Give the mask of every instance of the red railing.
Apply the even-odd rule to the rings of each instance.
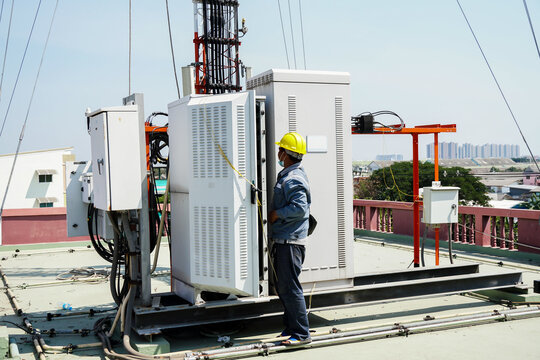
[[[534,210],[508,209],[500,209],[483,207],[459,206],[459,222],[451,226],[451,236],[453,241],[457,242],[504,249],[540,253],[540,211]],[[355,228],[390,233],[413,236],[413,218],[412,203],[370,200],[354,200],[354,218],[353,223]],[[441,239],[448,240],[449,234],[447,225],[441,225]],[[427,237],[433,238],[434,232],[428,228]],[[425,226],[421,223],[421,236],[425,230]]]

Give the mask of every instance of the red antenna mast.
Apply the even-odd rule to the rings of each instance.
[[[195,76],[195,92],[199,94],[216,94],[243,90],[240,84],[241,71],[243,71],[243,66],[239,58],[239,47],[241,43],[239,39],[239,32],[244,35],[247,30],[242,23],[242,29],[238,28],[238,0],[193,0],[194,14]]]

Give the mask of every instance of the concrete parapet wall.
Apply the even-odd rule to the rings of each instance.
[[[478,245],[480,246],[522,251],[536,253],[540,253],[540,211],[536,210],[510,209],[500,209],[483,207],[459,206],[458,210],[460,222],[452,225],[452,237],[453,241]],[[356,199],[353,203],[354,221],[354,228],[382,232],[390,232],[395,234],[413,236],[413,203]],[[440,240],[449,240],[448,225],[442,224],[440,232]],[[426,227],[421,222],[420,227],[420,234],[422,237]],[[426,235],[429,239],[434,237],[434,231],[430,230]],[[422,207],[420,207],[420,218],[422,215]]]
[[[62,242],[88,240],[88,237],[67,237],[66,218],[66,207],[51,208],[8,209],[3,211],[1,222],[1,245],[8,245],[41,243]]]

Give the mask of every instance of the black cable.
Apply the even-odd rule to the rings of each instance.
[[[110,277],[110,282],[109,280],[111,294],[116,304],[119,305],[121,304],[122,300],[119,296],[117,288],[117,277],[119,276],[118,271],[118,266],[120,255],[120,249],[119,251],[120,243],[120,236],[115,232],[114,238],[115,242],[114,243],[114,249],[113,258]]]
[[[515,123],[515,124],[519,131],[535,164],[540,172],[540,167],[537,162],[521,129],[514,114],[498,81],[480,44],[464,11],[459,1],[460,0],[456,0],[457,3],[460,9],[471,32],[489,70],[505,103]]]
[[[22,59],[19,68],[15,82],[8,105],[0,131],[0,137],[2,136],[4,128],[11,106],[12,102],[18,83],[22,69],[26,56],[28,48],[39,12],[42,0],[40,0],[38,4],[34,18],[28,38],[26,44]]]
[[[212,62],[212,93],[215,94],[219,92],[215,87],[217,80],[217,55],[216,44],[215,42],[211,44]],[[211,30],[211,38],[215,41],[217,35],[217,31],[215,21],[216,5],[212,3],[210,4],[211,10],[210,20]]]
[[[164,116],[168,117],[168,113],[162,112],[153,112],[152,114],[148,116],[146,122],[149,123],[150,126],[152,126],[152,121],[155,117],[160,116]],[[165,126],[167,126],[166,124]]]
[[[294,61],[295,69],[297,69],[296,55],[295,51],[294,32],[293,28],[292,15],[291,9],[290,0],[288,0],[289,18],[290,22],[291,34],[292,47],[293,57]]]
[[[382,111],[377,111],[370,114],[374,116],[375,117],[381,115],[391,115],[396,117],[400,120],[401,124],[399,126],[391,125],[390,126],[382,124],[383,123],[377,122],[377,123],[385,127],[391,128],[395,130],[399,130],[403,129],[405,125],[403,120],[399,115],[392,111],[384,110],[380,110]]]
[[[425,250],[425,243],[426,237],[429,227],[426,223],[425,225],[422,239],[421,248],[421,263],[422,267],[425,267],[425,260],[424,256]]]
[[[301,0],[298,0],[299,10],[300,17],[301,33],[302,44],[303,56],[304,66],[304,70],[307,70],[306,62],[305,49],[304,37],[303,20],[302,11]]]
[[[282,32],[285,50],[288,68],[289,69],[290,69],[290,65],[288,52],[286,40],[285,31],[283,21],[281,8],[279,0],[277,0],[278,6],[279,15],[282,29]]]
[[[7,323],[13,325],[29,334],[30,334],[34,333],[30,331],[25,327],[20,325],[14,322],[9,321],[5,320],[0,320],[1,323]]]
[[[221,72],[222,74],[222,55],[221,51],[222,45],[221,43],[222,37],[221,10],[222,6],[218,3],[216,6],[216,30],[217,36],[216,43],[217,41],[216,48],[217,52],[216,57],[218,63],[217,70],[217,77],[218,77],[217,81],[219,85],[219,93],[225,92],[223,86],[222,77]]]
[[[175,58],[171,29],[168,0],[165,0],[167,17],[168,28],[170,45],[172,58],[173,67],[178,97],[180,99],[181,97],[178,79]]]
[[[28,121],[29,114],[34,96],[44,58],[53,25],[58,4],[58,0],[57,0],[52,17],[49,29],[39,65],[30,99],[27,109],[23,125],[20,134],[10,173],[1,206],[0,207],[0,218],[2,214],[10,185],[14,170],[24,136],[25,129]],[[36,12],[30,33],[28,39],[21,64],[6,112],[0,133],[0,137],[1,137],[10,108],[17,85],[29,44],[34,28],[41,4],[41,0],[40,0]]]
[[[2,70],[0,80],[0,101],[1,99],[2,87],[3,83],[4,73],[7,56],[8,50],[9,41],[11,29],[12,20],[13,16],[14,0],[12,0],[10,15],[8,26],[6,41],[4,56],[3,61]],[[3,9],[3,5],[4,1],[2,4]]]
[[[530,16],[527,5],[526,0],[523,0],[524,5],[528,20],[531,30],[535,44],[539,58],[540,58],[540,51],[538,43],[536,38],[535,33]]]
[[[453,239],[453,231],[452,227],[454,225],[451,223],[448,224],[449,242],[448,247],[449,253],[450,263],[453,264],[452,243]]]
[[[209,93],[209,65],[210,67],[209,61],[208,36],[208,9],[206,0],[202,0],[202,5],[203,27],[203,42],[204,50],[202,55],[203,57],[203,65],[204,71],[203,76],[205,85],[205,89],[206,93]]]
[[[98,227],[97,210],[92,203],[88,205],[87,220],[88,230],[90,239],[93,246],[97,253],[105,260],[112,263],[113,257],[113,251],[112,246],[107,242],[109,249],[107,249],[103,246],[102,242],[99,237],[98,231]],[[95,231],[93,230],[95,226]]]
[[[2,15],[3,17],[4,4],[5,0],[2,0],[2,4],[0,10],[0,23],[1,25]]]

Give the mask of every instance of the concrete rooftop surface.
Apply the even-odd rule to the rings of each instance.
[[[77,281],[65,282],[71,270],[89,267],[105,271],[109,266],[85,241],[50,245],[0,247],[0,265],[19,304],[24,312],[23,316],[16,316],[5,290],[0,297],[1,326],[7,326],[9,337],[15,339],[22,359],[39,358],[34,351],[31,337],[15,325],[23,325],[23,318],[27,317],[35,328],[40,330],[48,346],[61,346],[99,342],[92,331],[95,322],[103,316],[115,316],[115,305],[111,297],[107,279],[102,277],[85,278],[81,272]],[[270,358],[283,359],[420,359],[540,359],[540,316],[516,320],[495,322],[399,336],[320,347],[312,347],[269,354]],[[327,334],[334,328],[339,330],[360,329],[419,321],[428,316],[436,319],[488,312],[508,310],[509,307],[466,293],[455,295],[442,295],[375,302],[347,308],[310,312],[309,317],[313,335]],[[162,336],[170,343],[170,351],[194,350],[222,346],[217,337],[228,336],[234,345],[274,340],[282,330],[280,318],[265,318],[224,325],[165,331]],[[355,243],[355,270],[357,274],[406,269],[413,258],[412,247],[406,243],[364,234],[358,237]],[[495,273],[509,271],[522,271],[524,283],[532,288],[533,280],[540,280],[540,256],[502,257],[497,255],[473,253],[457,249],[454,264],[480,263],[481,273]],[[168,245],[162,243],[157,275],[152,280],[152,293],[170,291]],[[70,353],[46,353],[48,359],[105,359],[101,346],[85,349],[77,349]],[[432,267],[435,262],[433,252],[429,247],[426,253],[426,263]],[[441,249],[441,266],[450,264],[445,249]],[[62,303],[70,303],[73,310],[61,310]],[[46,313],[61,314],[48,322]],[[115,345],[116,352],[124,353],[123,345]],[[518,304],[518,308],[533,307],[537,304]],[[97,312],[92,317],[87,314],[91,308]],[[537,301],[538,296],[531,296],[529,301]],[[52,338],[48,334],[54,331],[57,335]],[[78,330],[79,334],[65,334]]]

